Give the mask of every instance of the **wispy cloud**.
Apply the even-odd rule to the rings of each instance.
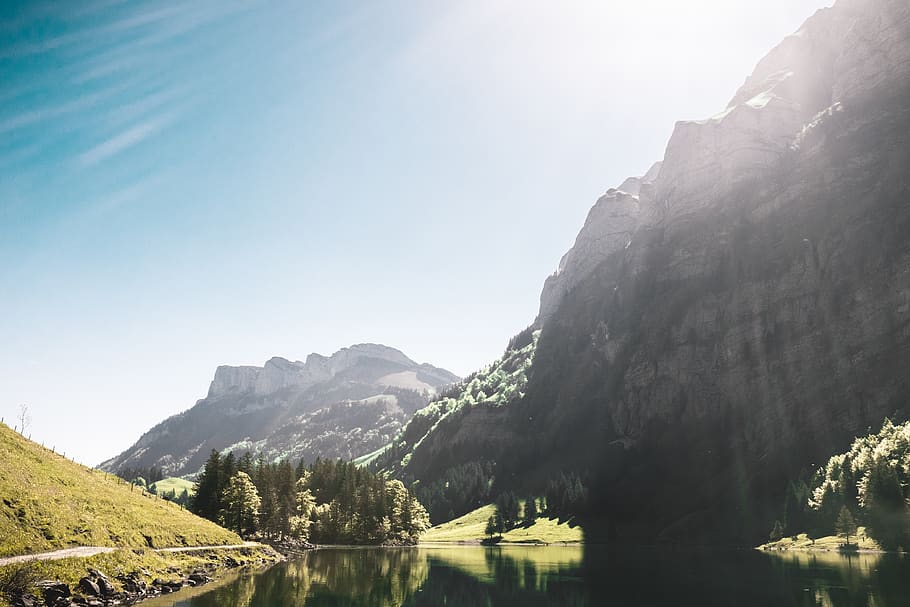
[[[143,178],[116,189],[92,202],[85,212],[86,216],[98,216],[115,210],[142,198],[164,181],[165,176],[162,172]]]
[[[4,154],[0,154],[0,168],[4,168],[22,163],[35,157],[41,153],[47,145],[47,141],[38,140],[17,148],[12,152]]]
[[[136,121],[154,111],[169,107],[171,112],[177,113],[179,110],[174,107],[179,102],[189,97],[190,90],[187,86],[179,85],[158,90],[145,95],[127,103],[122,104],[110,110],[104,117],[104,123],[112,129],[123,124]]]
[[[19,58],[46,53],[52,51],[85,43],[89,46],[96,46],[110,36],[120,36],[133,33],[137,30],[149,30],[148,36],[139,36],[151,42],[158,42],[193,30],[201,26],[255,7],[256,3],[249,0],[239,0],[219,2],[208,2],[195,0],[147,10],[139,10],[105,23],[64,33],[34,41],[20,41],[0,49],[0,59]],[[101,3],[100,7],[88,12],[99,12],[110,3]],[[15,28],[19,29],[24,24],[20,23]],[[4,24],[4,31],[9,28]]]
[[[175,17],[184,17],[190,11],[192,4],[188,3],[162,7],[156,9],[138,13],[118,20],[97,29],[95,33],[119,33],[146,26],[171,19]]]
[[[18,58],[41,54],[64,47],[84,39],[84,35],[80,33],[70,33],[35,41],[31,41],[21,42],[5,48],[0,48],[0,59],[5,59]]]
[[[158,4],[133,3],[122,0],[88,0],[77,7],[51,2],[35,4],[14,17],[16,36],[0,37],[0,59],[9,59],[14,66],[22,62],[24,77],[10,79],[0,89],[0,133],[7,149],[0,161],[8,163],[43,154],[55,158],[65,155],[65,161],[82,168],[89,168],[139,146],[192,108],[188,101],[203,88],[208,72],[193,73],[199,59],[194,53],[197,41],[188,34],[261,5],[261,0],[181,0]],[[55,60],[37,69],[26,69],[29,56],[46,53]],[[9,29],[6,23],[1,23],[0,31]],[[41,147],[30,144],[40,139]],[[72,142],[80,142],[74,152]]]
[[[7,117],[0,119],[0,135],[72,113],[89,109],[102,100],[128,89],[129,83],[120,83],[82,96],[57,105],[49,105],[34,109],[29,109]]]
[[[82,167],[89,167],[97,164],[137,145],[158,132],[168,124],[172,119],[171,115],[167,115],[139,123],[100,143],[79,155],[78,160]]]

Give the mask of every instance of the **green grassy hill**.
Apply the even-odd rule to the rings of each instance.
[[[178,497],[185,489],[190,496],[194,495],[194,483],[183,478],[175,477],[167,477],[152,484],[157,494],[163,495],[173,490]]]
[[[494,505],[486,505],[451,521],[436,526],[427,531],[421,538],[421,543],[477,543],[486,538],[485,530],[488,519],[495,511]],[[504,533],[502,543],[580,543],[584,541],[581,527],[572,525],[571,521],[561,523],[555,519],[540,517],[531,526],[520,526]]]
[[[64,458],[24,438],[5,425],[0,424],[0,557],[78,546],[103,546],[137,548],[238,544],[242,542],[238,536],[173,504],[144,492],[107,473],[92,470]]]

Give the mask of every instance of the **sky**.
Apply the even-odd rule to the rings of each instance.
[[[509,338],[535,319],[542,282],[572,243],[596,197],[660,160],[676,120],[705,118],[721,111],[763,55],[827,2],[823,0],[615,0],[240,1],[236,0],[33,2],[0,2],[0,416],[12,427],[22,404],[29,408],[31,437],[91,466],[121,452],[158,421],[190,407],[204,395],[219,364],[261,364],[273,355],[301,361],[311,351],[327,355],[353,343],[376,342],[399,348],[412,358],[465,375],[500,356]]]

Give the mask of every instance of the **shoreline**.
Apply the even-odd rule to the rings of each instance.
[[[766,545],[762,545],[754,548],[754,549],[762,552],[773,553],[799,552],[804,553],[813,553],[836,554],[843,556],[848,556],[862,554],[902,554],[902,551],[894,551],[872,548],[864,548],[843,552],[837,549],[823,546],[816,547],[808,546],[780,547],[773,547]]]
[[[434,541],[420,542],[416,547],[436,547],[459,546],[472,546],[495,547],[499,546],[514,547],[546,547],[550,546],[557,547],[566,547],[585,546],[586,542],[525,542],[505,541],[492,543],[488,543],[481,540],[453,540],[451,541]]]
[[[52,560],[33,559],[7,564],[0,569],[25,571],[34,580],[27,591],[17,596],[10,597],[9,604],[0,597],[0,606],[29,607],[44,605],[55,607],[80,607],[86,605],[108,606],[137,604],[186,589],[201,589],[245,570],[270,566],[286,560],[285,556],[266,544],[245,544],[240,546],[189,547],[163,552],[146,549],[119,548],[91,556],[68,556]]]

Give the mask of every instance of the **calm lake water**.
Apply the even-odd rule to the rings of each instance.
[[[333,548],[314,551],[299,559],[256,572],[243,572],[208,586],[144,602],[145,607],[213,607],[358,606],[362,607],[411,606],[625,606],[706,606],[893,607],[910,605],[910,559],[897,555],[864,555],[848,557],[832,554],[783,553],[633,550],[616,551],[595,547],[471,547],[371,548]]]

